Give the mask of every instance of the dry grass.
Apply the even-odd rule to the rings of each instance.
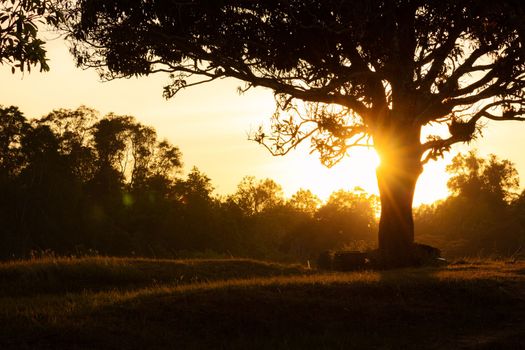
[[[525,348],[525,262],[511,264],[500,261],[468,261],[439,268],[406,269],[380,272],[324,273],[299,267],[246,260],[168,260],[122,259],[96,257],[80,259],[50,259],[0,264],[0,320],[3,331],[0,335],[0,349],[304,349],[455,349],[516,349]]]

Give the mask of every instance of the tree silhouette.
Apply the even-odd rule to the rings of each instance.
[[[25,161],[21,145],[22,138],[30,127],[26,119],[17,107],[10,107],[2,108],[0,105],[0,179],[4,181],[16,175],[18,175],[24,165]]]
[[[246,83],[244,90],[257,86],[269,88],[275,92],[277,108],[271,133],[260,130],[253,138],[278,155],[284,154],[309,137],[324,164],[330,166],[342,158],[350,147],[373,145],[382,159],[377,174],[382,206],[379,228],[379,248],[387,265],[411,264],[414,235],[412,203],[416,183],[425,162],[440,156],[458,142],[467,142],[476,136],[482,118],[494,120],[523,120],[525,71],[524,26],[525,5],[521,0],[481,1],[388,0],[246,1],[239,0],[166,2],[162,1],[112,1],[82,0],[71,14],[70,30],[73,40],[72,51],[82,67],[96,67],[104,78],[109,79],[162,72],[170,73],[171,81],[164,89],[165,96],[170,97],[183,88],[226,77],[236,78]],[[434,136],[425,141],[421,141],[421,128],[430,123],[448,124],[449,137]]]
[[[72,171],[77,179],[84,183],[92,179],[95,173],[96,165],[94,161],[96,157],[95,150],[92,146],[93,141],[92,128],[96,124],[98,117],[98,111],[82,106],[75,110],[61,109],[55,110],[37,121],[39,125],[48,125],[56,135],[59,141],[59,152],[63,155],[67,157]]]
[[[321,200],[314,194],[310,190],[300,189],[288,200],[287,204],[293,208],[293,209],[298,211],[309,215],[313,215],[321,205]]]
[[[520,216],[523,211],[518,194],[518,174],[512,162],[490,155],[486,158],[481,158],[474,150],[465,154],[459,154],[454,157],[447,169],[451,176],[447,184],[452,195],[444,200],[418,208],[415,217],[419,238],[426,242],[434,244],[439,243],[445,254],[451,257],[478,256],[512,255],[522,246],[525,239],[523,223]]]
[[[231,198],[232,201],[237,204],[245,215],[253,215],[261,213],[266,210],[268,210],[284,204],[283,195],[281,186],[271,179],[258,180],[258,182],[254,176],[245,176],[238,185],[236,193]]]
[[[46,61],[46,52],[44,48],[45,43],[38,34],[38,25],[49,24],[57,27],[63,20],[63,14],[54,1],[44,0],[0,1],[0,64],[5,64],[10,65],[13,73],[18,69],[22,72],[26,70],[30,71],[32,65],[39,65],[41,71],[48,71],[49,67]]]
[[[178,179],[175,184],[174,189],[174,193],[179,202],[183,204],[181,211],[181,219],[180,226],[183,239],[181,243],[182,247],[192,250],[205,250],[221,239],[215,234],[216,230],[214,226],[215,221],[213,216],[215,205],[212,193],[214,189],[210,178],[194,166],[185,179]]]
[[[283,239],[283,248],[305,258],[316,259],[320,250],[368,248],[374,243],[373,233],[376,229],[375,206],[378,200],[375,196],[368,195],[361,190],[357,188],[351,192],[340,190],[333,192],[326,203],[318,208],[314,208],[313,217],[309,215],[303,216]],[[303,210],[312,206],[297,206],[292,203],[300,199],[299,203],[312,203],[312,195],[308,191],[300,190],[289,202],[297,216],[297,210]],[[289,215],[289,221],[293,220],[293,215]]]
[[[519,179],[517,171],[513,163],[508,160],[501,160],[496,156],[492,154],[488,159],[480,158],[474,150],[466,154],[459,154],[453,158],[452,163],[447,166],[447,171],[452,175],[447,184],[453,194],[471,198],[472,199],[480,199],[484,196],[487,201],[497,205],[510,202],[517,197],[517,191],[519,187]]]
[[[326,204],[317,211],[316,216],[325,226],[333,228],[334,233],[344,236],[348,240],[371,240],[370,234],[375,225],[375,209],[374,207],[377,203],[377,196],[369,195],[358,188],[351,192],[340,190],[332,193],[329,198]]]

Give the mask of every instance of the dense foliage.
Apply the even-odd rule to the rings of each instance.
[[[210,179],[195,167],[185,177],[181,176],[181,152],[166,140],[158,140],[154,130],[137,122],[133,117],[110,114],[100,118],[94,110],[84,107],[74,110],[56,110],[39,119],[26,119],[16,107],[0,108],[0,221],[1,258],[21,257],[35,251],[51,250],[60,254],[85,254],[91,252],[114,255],[167,256],[182,256],[200,253],[271,258],[288,258],[299,259],[315,257],[321,249],[338,248],[363,240],[371,241],[375,223],[374,206],[369,202],[376,197],[360,193],[337,192],[323,207],[318,198],[309,191],[302,190],[286,201],[280,186],[271,179],[257,180],[252,177],[244,177],[234,194],[226,197],[215,197]]]
[[[480,158],[474,151],[465,155],[460,154],[455,157],[447,169],[451,175],[448,185],[452,195],[446,199],[428,206],[422,206],[417,209],[415,217],[417,234],[419,239],[440,247],[450,256],[473,256],[477,255],[486,256],[509,256],[522,254],[525,243],[525,192],[518,194],[518,174],[512,163],[507,160],[501,160],[492,154],[488,159]]]
[[[30,71],[32,66],[40,66],[40,71],[45,71],[49,70],[46,57],[45,43],[42,36],[39,32],[39,28],[47,24],[57,27],[63,20],[63,13],[58,7],[56,1],[44,0],[8,0],[0,2],[0,64],[5,64],[10,66],[13,73],[17,70],[24,71]]]
[[[377,246],[374,233],[377,229],[378,198],[359,190],[334,192],[324,204],[310,190],[300,190],[288,199],[284,197],[282,189],[275,181],[247,176],[241,180],[235,192],[227,196],[215,196],[211,179],[194,167],[183,177],[181,151],[166,140],[158,140],[155,130],[136,121],[133,117],[110,114],[101,118],[94,110],[84,107],[73,110],[56,110],[39,119],[28,119],[15,107],[0,108],[0,236],[0,258],[6,259],[49,250],[59,254],[96,254],[171,257],[203,255],[256,257],[269,259],[312,260],[322,251],[330,249],[368,249]],[[451,177],[448,185],[452,195],[443,201],[418,208],[416,212],[417,240],[441,247],[447,256],[472,255],[513,255],[525,244],[525,194],[518,194],[518,174],[512,163],[494,156],[484,159],[473,153],[457,155],[448,167]]]

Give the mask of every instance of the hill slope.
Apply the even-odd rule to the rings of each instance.
[[[0,272],[0,349],[300,349],[496,349],[525,349],[525,263],[483,262],[465,262],[441,268],[408,269],[379,272],[323,273],[297,267],[246,260],[167,260],[86,258],[82,259],[52,259],[1,264]]]

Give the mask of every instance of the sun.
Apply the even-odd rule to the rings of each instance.
[[[298,153],[286,159],[286,171],[283,167],[278,180],[282,185],[286,195],[291,196],[300,188],[309,189],[325,202],[333,192],[341,189],[349,191],[360,188],[370,194],[379,195],[376,174],[376,170],[381,160],[374,149],[364,147],[351,149],[348,155],[340,162],[331,168],[324,167],[314,155]],[[418,181],[414,198],[414,206],[431,203],[448,196],[448,191],[446,185],[448,175],[445,170],[447,164],[446,160],[432,161],[425,165],[424,171]]]

